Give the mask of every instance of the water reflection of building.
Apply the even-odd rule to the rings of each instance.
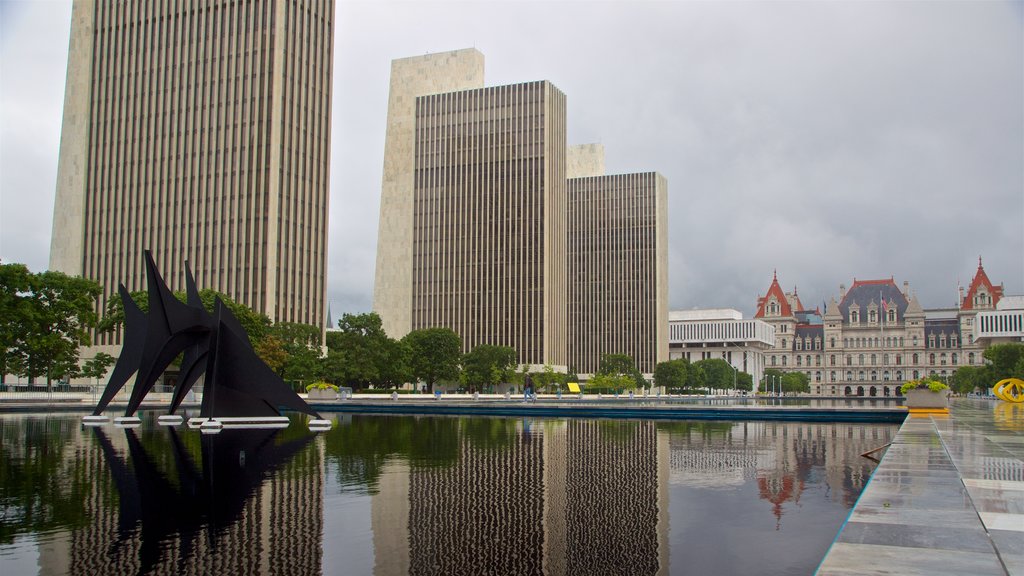
[[[850,423],[743,422],[739,423],[687,423],[683,425],[665,424],[662,429],[671,434],[669,463],[671,483],[702,488],[739,486],[752,480],[756,482],[760,497],[771,503],[773,512],[780,522],[786,503],[798,503],[806,483],[814,474],[823,474],[828,497],[848,507],[853,505],[874,468],[873,464],[859,455],[892,441],[896,427],[868,426]]]
[[[654,422],[635,422],[571,420],[534,423],[530,432],[513,434],[511,442],[499,445],[476,442],[470,436],[462,435],[459,459],[450,467],[411,467],[401,462],[389,463],[387,473],[382,475],[372,507],[376,573],[443,574],[447,573],[554,574],[609,572],[639,574],[669,573],[667,437],[658,434]]]
[[[216,458],[205,447],[198,449],[198,432],[188,432],[177,450],[170,439],[144,435],[139,438],[119,430],[102,431],[93,438],[94,429],[74,439],[77,475],[100,480],[84,484],[81,495],[88,524],[70,529],[67,540],[54,540],[40,549],[40,574],[221,574],[226,569],[239,574],[320,573],[322,560],[323,520],[323,458],[320,448],[308,446],[304,440],[279,441],[259,431],[237,431],[257,439],[222,445]],[[67,558],[67,565],[60,565],[59,558]]]

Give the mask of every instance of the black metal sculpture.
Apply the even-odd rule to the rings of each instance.
[[[204,308],[192,274],[186,261],[186,304],[175,298],[158,272],[150,252],[145,251],[149,312],[143,313],[123,285],[118,288],[125,312],[124,346],[106,387],[93,413],[97,418],[134,372],[136,379],[124,416],[132,417],[156,382],[177,356],[182,355],[180,376],[172,395],[169,413],[174,413],[198,379],[205,375],[201,416],[208,419],[225,418],[258,418],[281,417],[281,407],[320,418],[317,413],[257,356],[242,325],[222,300],[217,297],[213,315]]]

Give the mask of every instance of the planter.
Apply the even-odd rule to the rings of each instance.
[[[913,389],[906,392],[905,406],[912,410],[918,409],[925,410],[948,410],[949,404],[949,390],[943,390],[939,392],[935,392],[925,389]]]
[[[308,391],[308,400],[331,401],[338,399],[338,391],[331,389],[323,389],[313,388]]]

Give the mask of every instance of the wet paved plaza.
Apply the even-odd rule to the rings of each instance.
[[[986,400],[955,399],[949,415],[914,416],[907,419],[887,451],[837,539],[819,569],[819,574],[1024,574],[1024,405]]]

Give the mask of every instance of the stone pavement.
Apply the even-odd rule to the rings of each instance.
[[[820,567],[818,574],[1024,575],[1024,405],[990,400],[954,399],[950,415],[908,416],[882,460]]]

